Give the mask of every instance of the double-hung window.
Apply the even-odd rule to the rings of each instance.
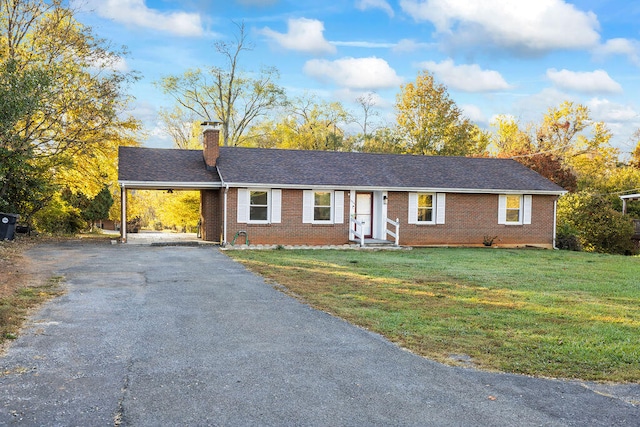
[[[409,224],[429,224],[433,225],[438,224],[445,224],[445,213],[446,193],[412,193],[414,192],[408,194],[409,199],[408,214],[409,214],[408,221]]]
[[[269,195],[268,191],[264,190],[249,190],[249,222],[268,222],[269,218],[268,212],[269,200]]]
[[[303,223],[322,224],[340,224],[344,223],[344,191],[318,190],[303,190]]]
[[[281,208],[282,190],[278,189],[266,189],[254,188],[256,189],[239,188],[237,195],[237,223],[268,224],[281,223]]]
[[[313,219],[314,222],[331,222],[332,192],[326,191],[317,191],[312,195],[314,196]]]
[[[499,202],[498,223],[508,225],[516,225],[531,224],[531,215],[532,195],[527,195],[512,194],[508,195],[499,195]]]
[[[434,205],[433,194],[422,193],[418,193],[418,199],[417,212],[418,216],[417,221],[419,223],[434,223]]]

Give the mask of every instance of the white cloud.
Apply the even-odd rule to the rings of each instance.
[[[633,123],[638,121],[640,117],[638,112],[634,110],[631,106],[614,103],[606,99],[597,98],[593,98],[586,103],[590,110],[592,118],[597,121],[602,121],[608,123]]]
[[[147,7],[144,0],[87,0],[82,4],[86,7],[96,11],[100,16],[111,19],[117,22],[136,27],[148,28],[170,33],[178,36],[191,37],[197,37],[204,34],[201,18],[198,13],[176,12],[163,12]]]
[[[268,28],[264,28],[261,33],[272,39],[285,49],[314,54],[332,54],[336,52],[336,47],[327,41],[323,36],[324,26],[323,22],[317,20],[302,18],[297,19],[288,19],[288,29],[287,33],[279,33]]]
[[[417,51],[423,49],[428,49],[434,46],[432,45],[434,44],[418,42],[412,39],[402,39],[396,43],[393,47],[393,51],[397,53],[407,53]]]
[[[380,48],[384,49],[393,48],[395,45],[392,43],[386,43],[362,41],[332,41],[331,43],[335,46],[355,47],[362,48]]]
[[[555,69],[548,69],[547,76],[553,83],[557,87],[561,89],[587,93],[617,93],[622,92],[622,87],[608,75],[607,71],[601,70],[597,70],[590,72],[575,72],[564,69],[559,71]]]
[[[517,1],[487,0],[471,2],[463,0],[400,0],[402,10],[419,22],[428,21],[434,24],[437,32],[448,38],[455,44],[463,42],[476,46],[496,47],[510,49],[523,53],[539,53],[556,49],[576,49],[593,47],[599,40],[599,26],[595,13],[582,11],[562,0]]]
[[[465,116],[475,123],[488,123],[485,115],[481,109],[478,106],[470,104],[460,105],[462,111]]]
[[[356,0],[356,6],[359,10],[376,9],[381,9],[391,17],[395,16],[392,8],[389,3],[385,0]]]
[[[383,59],[375,57],[359,58],[352,58],[348,57],[332,61],[316,59],[308,61],[304,66],[304,73],[310,76],[323,81],[333,81],[339,86],[353,89],[370,90],[389,88],[399,86],[402,82],[402,78],[398,76],[393,68]]]
[[[640,43],[638,40],[634,40],[621,38],[608,39],[604,44],[603,44],[596,47],[592,52],[598,57],[604,57],[612,55],[618,55],[627,56],[631,62],[637,65],[640,65]]]
[[[477,64],[467,65],[455,65],[451,59],[437,63],[430,61],[426,61],[419,64],[422,68],[428,69],[433,72],[437,79],[450,88],[460,90],[466,92],[486,92],[506,90],[512,88],[504,79],[499,72],[492,70],[482,70]]]

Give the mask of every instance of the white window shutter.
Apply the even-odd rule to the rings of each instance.
[[[527,225],[531,224],[532,208],[532,196],[530,195],[524,195],[523,198],[523,224]]]
[[[303,217],[302,219],[303,223],[312,223],[314,216],[314,192],[311,190],[303,190]]]
[[[436,224],[445,224],[446,193],[437,193],[436,202]]]
[[[247,223],[249,219],[249,210],[250,194],[248,189],[239,188],[237,191],[237,223]]]
[[[498,224],[506,224],[506,216],[507,196],[505,195],[499,195],[498,216]]]
[[[409,192],[408,195],[408,224],[417,224],[418,214],[418,194]]]
[[[282,190],[278,189],[272,189],[271,192],[271,223],[281,223],[281,210]]]
[[[344,224],[344,191],[334,191],[334,224]]]

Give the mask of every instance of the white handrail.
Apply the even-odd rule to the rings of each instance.
[[[398,218],[394,221],[388,218],[386,220],[387,224],[391,224],[391,225],[395,226],[395,232],[390,231],[390,230],[385,227],[386,234],[391,236],[395,238],[395,246],[399,246],[399,228],[400,224],[399,222],[399,218]]]
[[[364,234],[363,232],[365,223],[356,219],[355,216],[351,216],[350,220],[350,224],[356,225],[355,226],[355,230],[353,230],[353,233],[355,237],[359,238],[360,242],[360,246],[363,247],[365,246],[364,238]]]

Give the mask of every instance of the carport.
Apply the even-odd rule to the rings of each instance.
[[[200,217],[203,240],[214,241],[219,234],[212,223],[212,207],[207,205],[213,205],[222,186],[219,176],[216,170],[207,169],[205,163],[202,150],[164,149],[133,147],[119,147],[119,158],[118,181],[121,191],[121,242],[127,242],[127,201],[129,190],[154,190],[161,191],[194,190],[200,191]]]

